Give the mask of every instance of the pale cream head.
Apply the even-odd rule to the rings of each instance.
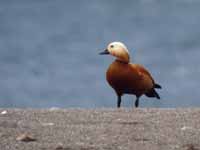
[[[129,63],[130,59],[129,54],[129,52],[127,48],[123,43],[119,42],[114,42],[110,43],[107,47],[108,52],[113,56],[117,58],[117,60],[121,61],[122,62]]]

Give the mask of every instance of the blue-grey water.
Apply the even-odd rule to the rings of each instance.
[[[133,62],[142,64],[149,69],[155,80],[162,85],[163,89],[159,91],[162,100],[151,99],[144,96],[141,99],[141,107],[183,107],[200,106],[200,7],[200,1],[196,0],[170,0],[166,1],[150,0],[135,0],[125,1],[103,0],[99,1],[95,0],[56,0],[0,0],[0,107],[32,107],[37,108],[46,107],[80,107],[85,108],[108,107],[116,107],[116,95],[106,82],[105,75],[106,70],[109,65],[114,59],[110,56],[99,56],[98,53],[106,47],[109,42],[116,41],[121,41],[125,43],[130,51]],[[135,96],[124,96],[122,105],[128,107],[132,107]]]

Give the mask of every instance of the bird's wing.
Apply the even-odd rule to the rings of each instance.
[[[141,79],[147,77],[151,79],[154,84],[154,80],[151,75],[147,70],[148,69],[145,69],[142,65],[138,64],[134,64],[136,69],[137,69],[138,72],[141,77]]]

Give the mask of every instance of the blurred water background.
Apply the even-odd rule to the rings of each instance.
[[[161,100],[151,99],[144,96],[141,99],[141,107],[185,107],[200,106],[200,65],[200,1],[196,0],[170,0],[166,1],[150,0],[130,0],[125,1],[103,0],[99,1],[91,0],[78,1],[68,0],[61,0],[57,1],[51,0],[0,0],[0,107],[32,107],[36,108],[61,107],[77,107],[86,108],[109,107],[116,107],[116,95],[106,82],[105,75],[106,70],[109,65],[114,59],[110,56],[99,56],[98,53],[106,47],[109,42],[116,41],[121,41],[125,43],[129,49],[133,62],[142,64],[149,69],[157,82],[161,84],[163,88],[160,92]],[[123,96],[122,106],[132,107],[135,96]]]

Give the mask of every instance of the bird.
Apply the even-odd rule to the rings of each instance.
[[[127,48],[122,42],[111,42],[104,51],[99,53],[101,55],[110,55],[115,57],[116,59],[112,62],[108,68],[106,73],[106,77],[107,81],[109,84],[114,90],[117,96],[117,107],[120,108],[121,104],[122,96],[125,94],[129,94],[134,95],[136,96],[135,105],[136,109],[139,105],[140,96],[145,95],[148,97],[154,97],[158,99],[160,99],[160,97],[156,90],[156,89],[160,89],[162,88],[159,84],[155,82],[152,76],[147,69],[143,66],[139,64],[131,63],[130,60],[129,50]]]

